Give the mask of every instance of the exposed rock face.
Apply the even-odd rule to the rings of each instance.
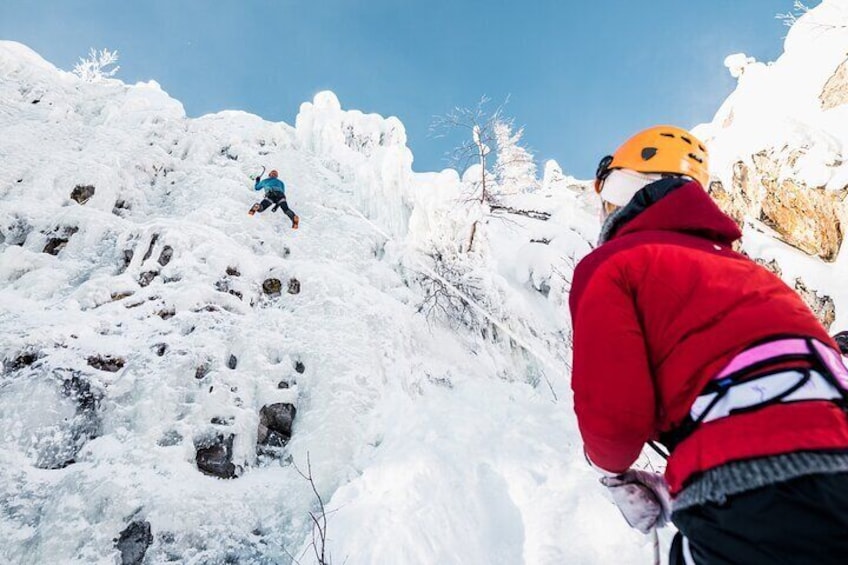
[[[819,97],[823,110],[828,110],[842,105],[848,102],[848,58],[839,65],[839,66],[827,82],[824,87]]]
[[[785,180],[778,188],[769,192],[763,202],[761,219],[781,234],[786,242],[812,255],[817,255],[826,261],[834,261],[841,247],[844,235],[840,215],[840,203],[834,193],[803,187],[790,180]]]
[[[166,266],[170,261],[173,255],[173,247],[166,245],[162,250],[158,259],[158,263],[162,266]]]
[[[122,199],[116,201],[112,211],[113,214],[120,216],[125,216],[126,212],[130,210],[131,206],[128,202]]]
[[[754,156],[760,182],[765,190],[764,198],[761,203],[760,218],[779,233],[786,242],[812,255],[817,255],[827,261],[834,261],[843,241],[841,194],[834,192],[805,186],[802,182],[788,178],[781,180],[780,164],[764,151]],[[788,164],[793,164],[800,156],[798,152],[794,152],[786,157]]]
[[[125,364],[125,360],[119,357],[105,356],[90,356],[87,360],[88,364],[96,369],[109,372],[118,372]]]
[[[59,469],[75,463],[77,454],[88,441],[99,436],[101,432],[101,420],[98,411],[102,394],[91,387],[90,383],[77,373],[63,374],[59,372],[55,376],[62,378],[61,393],[74,412],[72,416],[55,421],[53,426],[36,437],[33,446],[36,457],[35,466],[42,469]],[[53,415],[45,414],[45,421],[50,421]]]
[[[285,446],[291,437],[293,423],[296,413],[296,409],[292,404],[284,403],[276,403],[269,405],[263,406],[260,412],[260,421],[258,431],[257,443],[260,447],[261,452],[264,447],[277,448]]]
[[[25,351],[10,359],[4,359],[3,364],[3,371],[10,373],[31,365],[39,358],[39,354],[34,351]]]
[[[76,185],[71,193],[71,199],[82,205],[88,202],[95,193],[95,187],[91,185]]]
[[[759,258],[754,261],[761,265],[776,275],[777,277],[782,278],[782,270],[780,266],[776,260],[772,259],[768,261]]]
[[[288,294],[299,294],[301,290],[301,284],[299,280],[295,278],[291,278],[288,283]]]
[[[280,280],[276,278],[269,278],[264,281],[262,285],[263,290],[265,294],[274,297],[279,296],[281,292],[282,284]]]
[[[121,565],[142,565],[146,551],[151,544],[153,540],[150,523],[146,521],[134,521],[127,526],[121,533],[119,538],[116,541],[116,546],[121,554]]]
[[[138,282],[141,287],[145,287],[149,285],[155,278],[159,274],[155,271],[145,271],[139,275]]]
[[[720,181],[711,182],[709,191],[722,210],[742,226],[746,217],[759,219],[776,231],[785,242],[805,252],[819,257],[826,261],[835,261],[844,239],[844,224],[846,216],[845,192],[806,186],[802,181],[792,177],[791,170],[807,150],[783,151],[761,151],[751,157],[751,163],[739,161],[733,167],[732,187],[728,190]]]
[[[58,229],[52,234],[48,236],[48,241],[43,250],[44,253],[46,253],[56,256],[66,246],[69,240],[78,230],[78,228],[74,226],[66,226],[60,230]]]
[[[205,474],[221,478],[228,479],[237,477],[237,468],[232,462],[234,435],[231,434],[226,437],[219,435],[209,444],[197,446],[196,455],[196,463],[199,470]]]
[[[835,320],[836,315],[834,302],[830,296],[820,296],[813,290],[808,289],[802,279],[796,279],[794,288],[804,300],[825,328],[829,329]]]

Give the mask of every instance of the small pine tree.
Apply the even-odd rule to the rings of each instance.
[[[558,163],[553,160],[548,160],[545,164],[542,186],[543,190],[551,190],[555,191],[567,185],[567,179]]]
[[[520,143],[523,132],[523,127],[514,132],[511,121],[497,120],[493,127],[497,148],[497,156],[494,168],[495,177],[500,193],[506,195],[533,191],[538,188],[537,167],[532,154],[524,147]]]
[[[118,60],[118,50],[112,51],[105,49],[98,51],[91,47],[88,58],[80,58],[80,61],[74,66],[73,72],[81,79],[86,82],[94,82],[114,76],[120,68],[116,64]]]

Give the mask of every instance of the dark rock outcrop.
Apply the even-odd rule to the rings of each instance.
[[[113,372],[119,371],[125,364],[125,360],[119,357],[105,356],[101,356],[91,356],[87,358],[88,365],[102,371]]]
[[[150,523],[146,521],[133,521],[120,533],[120,537],[116,540],[116,548],[121,552],[121,565],[142,565],[146,551],[153,541]]]
[[[158,259],[158,263],[162,266],[166,266],[170,261],[173,255],[173,247],[166,245],[162,250]]]
[[[66,246],[72,236],[78,231],[78,227],[65,227],[61,230],[57,230],[52,234],[48,236],[48,240],[42,252],[57,256],[61,250]]]
[[[257,441],[260,452],[266,451],[265,448],[280,448],[286,445],[291,437],[293,424],[296,414],[296,409],[293,404],[285,403],[274,403],[263,407],[260,412],[260,421],[258,431]]]
[[[71,199],[82,205],[86,204],[95,193],[95,187],[91,185],[76,185],[72,191],[70,195]]]
[[[56,422],[49,432],[38,438],[34,446],[37,454],[35,466],[42,469],[59,469],[75,463],[78,453],[88,441],[99,436],[101,432],[101,419],[98,411],[102,395],[82,376],[75,372],[65,375],[58,371],[57,376],[62,377],[61,390],[62,394],[74,407],[74,415]]]
[[[835,306],[833,299],[829,296],[824,295],[820,296],[815,290],[808,289],[802,279],[798,278],[795,282],[794,288],[824,326],[829,329],[836,317]]]
[[[280,280],[276,278],[269,278],[264,281],[262,285],[263,291],[266,295],[274,297],[279,296],[282,288],[282,284]]]
[[[145,287],[149,285],[155,278],[159,273],[156,271],[147,271],[140,274],[139,277],[138,282],[141,287]]]
[[[196,455],[196,460],[197,468],[203,473],[208,475],[226,479],[236,478],[237,474],[237,468],[232,462],[232,451],[234,436],[231,434],[227,436],[219,435],[209,444],[197,446]]]
[[[12,359],[5,359],[3,363],[4,372],[11,372],[16,371],[33,364],[39,357],[38,352],[29,351],[25,351],[20,353]]]
[[[196,367],[195,378],[199,380],[204,378],[208,374],[210,370],[209,366],[205,364]]]
[[[299,280],[295,278],[291,278],[288,283],[288,288],[287,292],[290,294],[299,294],[301,290],[301,284]]]

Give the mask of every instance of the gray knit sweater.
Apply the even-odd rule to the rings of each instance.
[[[673,501],[672,510],[676,511],[707,503],[724,504],[728,497],[766,486],[813,474],[848,473],[848,453],[798,452],[729,463],[707,471],[686,487]]]

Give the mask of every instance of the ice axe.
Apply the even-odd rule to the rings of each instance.
[[[264,174],[266,170],[266,166],[262,166],[262,170],[259,175],[249,177],[252,179],[250,180],[255,180],[261,178]]]

